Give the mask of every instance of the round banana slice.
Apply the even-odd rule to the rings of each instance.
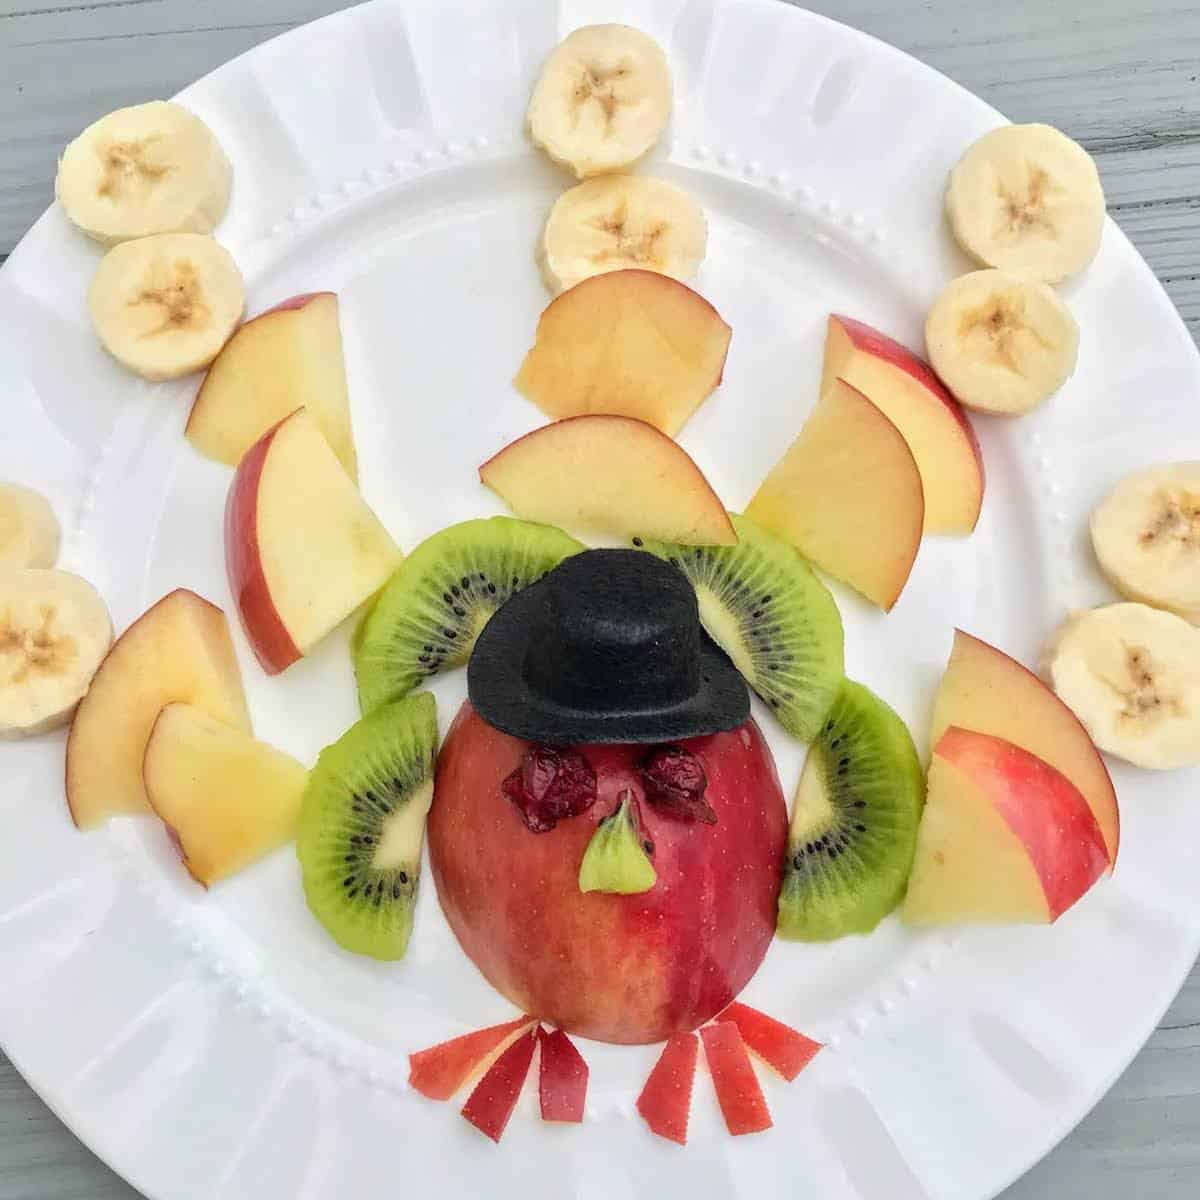
[[[29,488],[14,484],[0,484],[0,569],[19,568],[48,568],[53,566],[57,558],[60,540],[60,527],[51,506],[41,494]]]
[[[950,174],[946,197],[947,212],[954,234],[964,250],[980,263],[1046,282],[1058,282],[1087,266],[1098,252],[1105,218],[1105,199],[1095,162],[1080,145],[1055,128],[1042,124],[1002,126],[981,138],[970,147]]]
[[[1122,480],[1091,516],[1090,530],[1096,558],[1115,587],[1126,597],[1174,612],[1195,625],[1200,625],[1200,462],[1180,462],[1153,467],[1133,474]]]
[[[707,243],[707,225],[703,211],[686,193],[660,180],[638,175],[609,175],[583,182],[565,192],[552,207],[539,244],[538,260],[548,286],[557,293],[591,276],[625,268],[647,269],[685,281],[693,277],[704,257]]]
[[[1058,390],[1074,371],[1078,352],[1079,328],[1067,307],[1049,286],[996,270],[982,270],[954,279],[944,290],[927,317],[925,332],[928,354],[935,371],[963,405],[980,411],[1014,415],[1028,412]]]
[[[1168,769],[1200,764],[1200,631],[1175,615],[1135,603],[1120,603],[1080,613],[1067,620],[1048,652],[1048,668],[1054,690],[1083,723],[1099,748],[1144,768]]]
[[[106,605],[91,585],[77,575],[55,570],[0,570],[0,738],[12,739],[33,735],[66,723],[84,694],[112,642],[113,629]]]
[[[89,290],[88,303],[95,329],[103,345],[119,362],[148,380],[176,379],[206,366],[214,359],[239,322],[244,311],[244,286],[240,271],[229,253],[210,237],[194,234],[164,234],[118,244],[103,257]]]
[[[580,179],[625,168],[648,152],[659,138],[669,118],[672,106],[672,84],[666,58],[658,44],[639,30],[617,23],[579,28],[564,39],[550,55],[535,86],[527,114],[531,137],[552,159],[572,169]]]
[[[209,233],[227,210],[231,181],[231,164],[207,125],[183,106],[170,102],[156,101],[114,111],[86,128],[63,152],[56,179],[56,194],[69,219],[87,235],[107,244],[162,233],[184,232]]]

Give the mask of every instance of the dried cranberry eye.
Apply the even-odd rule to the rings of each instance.
[[[595,771],[584,755],[577,750],[538,746],[529,746],[519,767],[502,782],[502,793],[516,805],[526,825],[532,832],[541,833],[551,831],[559,820],[583,814],[596,801],[597,785]]]
[[[679,746],[661,746],[653,749],[640,765],[646,800],[666,815],[689,821],[700,821],[707,824],[717,824],[717,816],[704,798],[707,787],[707,778],[703,764],[697,756]]]

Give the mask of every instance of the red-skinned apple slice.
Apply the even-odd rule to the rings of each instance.
[[[430,1099],[442,1101],[450,1098],[487,1058],[504,1048],[533,1023],[531,1018],[523,1016],[514,1020],[472,1032],[409,1055],[410,1067],[409,1083],[416,1091]]]
[[[886,415],[858,390],[837,379],[824,392],[796,440],[764,480],[746,510],[748,517],[793,545],[817,566],[848,584],[886,611],[893,607],[910,575],[920,544],[924,523],[924,493],[918,466],[903,435]]]
[[[197,394],[185,431],[193,446],[210,457],[234,467],[261,436],[297,408],[306,407],[351,478],[356,478],[357,462],[352,432],[336,294],[318,291],[293,297],[241,325],[213,362]]]
[[[930,743],[935,746],[949,726],[958,726],[1001,737],[1039,757],[1067,776],[1084,795],[1103,833],[1110,861],[1115,863],[1120,842],[1120,820],[1116,794],[1105,762],[1076,716],[1036,675],[1005,653],[960,629],[956,631],[951,655],[936,698]]]
[[[500,1056],[475,1087],[462,1110],[462,1115],[493,1141],[499,1142],[516,1105],[529,1070],[536,1042],[536,1030],[520,1036]]]
[[[735,1136],[766,1130],[774,1124],[737,1025],[730,1021],[721,1021],[701,1029],[700,1033],[718,1101],[729,1132]]]
[[[551,417],[560,418],[606,412],[641,419],[672,437],[721,381],[732,331],[713,306],[686,285],[654,271],[627,269],[591,276],[557,297],[539,318],[535,345],[528,353],[515,380],[517,388]]]
[[[927,802],[919,831],[916,857],[903,912],[906,922],[923,925],[975,922],[1011,922],[1052,923],[1083,896],[1110,864],[1102,833],[1084,797],[1065,775],[1019,746],[998,737],[952,726],[942,735],[935,748],[929,775]]]
[[[746,1046],[787,1081],[792,1081],[816,1055],[823,1048],[822,1044],[806,1037],[794,1029],[748,1006],[735,1001],[719,1017],[719,1022],[731,1022],[736,1025]]]
[[[108,652],[77,710],[68,738],[66,757],[66,795],[72,818],[81,830],[94,827],[114,815],[151,813],[142,773],[144,754],[153,726],[164,706],[176,702],[194,705],[216,719],[248,734],[251,726],[238,666],[223,611],[189,590],[179,589],[161,599],[125,630]]]
[[[839,378],[862,392],[895,424],[905,438],[915,458],[923,483],[925,507],[925,533],[966,535],[975,528],[983,501],[985,478],[981,449],[966,413],[926,363],[901,344],[868,325],[843,315],[829,316],[821,390],[829,388]]]
[[[698,1037],[693,1033],[673,1034],[668,1040],[637,1100],[637,1110],[654,1134],[682,1145],[686,1145],[693,1086],[699,1046]]]
[[[544,1121],[578,1123],[583,1121],[589,1075],[587,1064],[567,1035],[561,1029],[550,1032],[539,1028],[540,1059],[539,1076],[539,1097],[541,1116]]]
[[[645,421],[614,415],[589,415],[569,418],[538,429],[509,444],[480,467],[481,481],[498,494],[518,516],[574,531],[627,538],[637,535],[652,539],[692,545],[736,545],[737,536],[721,501],[693,460],[673,440]]]
[[[301,408],[270,430],[245,454],[233,479],[226,508],[225,543],[228,576],[245,632],[263,668],[274,675],[295,662],[381,588],[402,560],[397,547],[351,481],[310,416]]]

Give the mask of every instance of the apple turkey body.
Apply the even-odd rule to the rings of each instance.
[[[518,768],[530,744],[489,727],[468,703],[461,709],[439,756],[435,798],[428,824],[430,858],[441,905],[464,950],[490,982],[521,1010],[581,1036],[623,1044],[651,1043],[697,1027],[724,1009],[755,973],[773,938],[787,832],[787,810],[769,749],[753,720],[732,731],[688,740],[680,744],[701,760],[708,780],[705,798],[718,819],[716,825],[673,817],[646,800],[639,766],[650,747],[634,745],[579,746],[597,774],[597,801],[582,815],[563,819],[548,833],[532,833],[501,783]],[[579,865],[598,822],[616,809],[620,793],[628,787],[637,795],[658,881],[649,891],[629,896],[579,891]]]

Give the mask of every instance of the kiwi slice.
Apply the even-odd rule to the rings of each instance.
[[[648,855],[653,844],[643,836],[637,802],[631,789],[625,789],[620,796],[617,809],[598,823],[582,859],[579,875],[579,891],[586,893],[595,891],[627,895],[647,892],[657,883],[657,874]]]
[[[582,544],[554,527],[501,516],[467,521],[444,529],[420,544],[403,562],[376,601],[354,638],[353,651],[361,710],[368,713],[380,704],[402,697],[426,679],[447,668],[466,664],[478,636],[494,612],[513,594],[536,581],[564,559],[584,549]]]
[[[777,930],[782,938],[807,941],[827,941],[849,934],[870,932],[902,899],[914,858],[917,830],[924,801],[924,778],[908,729],[893,710],[862,685],[847,681],[839,691],[819,736],[811,746],[796,794],[789,834],[787,862],[779,901]]]
[[[424,691],[380,707],[358,721],[339,740],[321,752],[304,792],[297,846],[308,907],[337,942],[348,950],[383,960],[402,959],[409,941],[419,878],[424,828],[434,790],[434,759],[437,743],[436,705],[433,695]]]
[[[695,588],[701,619],[710,636],[721,646],[748,683],[769,706],[787,731],[806,742],[818,733],[844,675],[844,642],[841,618],[833,597],[798,551],[745,517],[729,514],[740,541],[733,547],[698,547],[663,544],[634,537],[633,545],[662,557],[680,568]]]

